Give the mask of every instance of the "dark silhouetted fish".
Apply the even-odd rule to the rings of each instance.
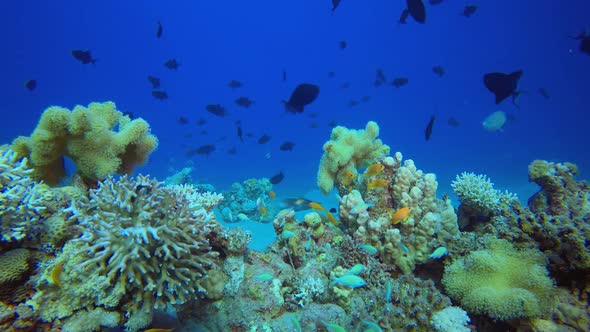
[[[312,122],[310,125],[310,127],[314,129],[319,128],[319,126],[316,122]]]
[[[314,112],[310,113],[309,112],[309,117],[312,118],[316,118],[318,117],[318,113]]]
[[[442,0],[429,0],[429,4],[433,5],[437,5],[442,3],[444,1]]]
[[[134,114],[132,112],[126,111],[122,113],[124,114],[123,115],[127,116],[131,119],[135,119],[136,118]]]
[[[280,146],[280,150],[283,151],[292,151],[295,145],[295,143],[290,141],[284,141]]]
[[[207,135],[208,133],[208,131],[206,130],[201,130],[200,134],[203,135]]]
[[[337,211],[337,209],[335,208],[330,208],[329,212],[332,213],[336,213]]]
[[[253,104],[255,103],[255,102],[247,97],[238,97],[234,102],[238,105],[243,107],[248,108]]]
[[[341,40],[339,43],[340,50],[341,49],[345,49],[347,46],[347,42],[345,40]]]
[[[464,8],[462,13],[460,14],[468,18],[475,13],[478,7],[477,5],[466,5]]]
[[[334,119],[332,122],[331,120],[328,124],[329,127],[333,128],[337,126],[338,125],[336,121]]]
[[[442,77],[444,76],[446,72],[444,68],[442,66],[438,65],[432,68],[432,70],[437,76]]]
[[[341,84],[340,88],[342,89],[346,89],[350,88],[350,84],[349,82],[345,82]]]
[[[243,132],[241,126],[241,121],[236,121],[237,131],[237,135],[242,143],[244,142],[243,137]]]
[[[282,80],[283,82],[287,80],[287,73],[285,69],[283,69],[282,72]]]
[[[180,63],[178,63],[176,59],[172,58],[172,59],[167,60],[164,64],[165,67],[172,70],[177,70],[180,65]]]
[[[249,138],[253,138],[254,137],[254,133],[250,132],[247,132],[245,136]]]
[[[365,103],[369,101],[370,100],[370,96],[364,96],[360,99],[362,100],[360,101]]]
[[[218,104],[208,104],[210,105],[206,105],[206,110],[212,114],[217,116],[220,117],[224,117],[229,114],[226,109],[222,106]]]
[[[575,40],[580,40],[579,50],[584,53],[585,53],[590,56],[590,34],[585,30],[577,36],[572,38],[577,39]]]
[[[354,107],[358,105],[359,103],[359,101],[357,100],[350,100],[350,102],[348,104],[349,107]]]
[[[163,31],[163,27],[160,21],[157,22],[157,27],[156,36],[157,38],[161,38]]]
[[[160,79],[157,77],[149,75],[148,77],[148,81],[152,84],[152,88],[155,89],[159,88],[160,86]]]
[[[329,73],[328,71],[328,77],[330,78],[334,78],[336,74],[334,71],[330,71]]]
[[[273,176],[269,179],[272,184],[275,185],[279,183],[284,179],[284,175],[282,171],[277,174]]]
[[[547,90],[548,89],[543,88],[539,88],[538,90],[539,94],[545,98],[546,99],[550,99],[550,96]]]
[[[207,123],[207,120],[204,118],[199,118],[196,123],[198,125],[196,126],[201,126]]]
[[[228,86],[233,89],[242,87],[243,85],[240,81],[234,80],[232,80],[228,82]]]
[[[332,15],[333,15],[335,11],[338,7],[341,1],[342,0],[332,0]]]
[[[381,86],[383,84],[387,81],[386,78],[386,77],[382,69],[377,67],[375,80],[374,82],[374,86],[377,87]]]
[[[420,0],[406,0],[407,8],[410,14],[415,21],[419,23],[425,23],[426,17],[426,12],[424,3]]]
[[[454,117],[452,116],[448,118],[447,123],[449,126],[454,127],[458,127],[460,126],[460,122]]]
[[[519,95],[518,86],[519,81],[523,73],[523,70],[518,70],[509,74],[497,72],[488,73],[483,76],[483,80],[485,85],[487,89],[495,95],[495,103],[498,104],[507,98],[512,96],[512,103],[518,107],[516,103],[516,99]]]
[[[74,58],[79,61],[83,64],[87,64],[92,63],[93,65],[96,61],[97,60],[92,57],[90,50],[72,50],[71,52]]]
[[[35,90],[37,86],[37,81],[33,79],[29,80],[27,80],[24,84],[25,88],[31,91]]]
[[[424,132],[426,141],[428,141],[430,138],[432,134],[434,124],[435,120],[435,116],[433,114],[430,119],[426,127]]]
[[[237,150],[234,146],[233,148],[231,148],[226,152],[230,155],[235,155],[237,154]]]
[[[162,101],[168,99],[168,96],[166,92],[162,90],[155,90],[151,92],[152,96],[157,99]]]
[[[177,121],[178,121],[179,124],[184,125],[188,124],[189,123],[189,119],[183,116],[180,116]]]
[[[398,77],[400,78],[395,78],[391,83],[394,87],[399,88],[404,86],[408,84],[409,83],[409,79],[405,77]]]
[[[407,19],[409,15],[409,11],[406,7],[405,9],[403,9],[398,20],[398,23],[401,24],[407,24]]]
[[[257,141],[258,144],[264,144],[268,143],[271,139],[271,137],[265,134],[261,136]]]
[[[294,114],[303,112],[305,106],[310,104],[316,99],[319,94],[319,86],[312,84],[304,83],[299,85],[298,85],[291,95],[290,99],[287,101],[283,101],[286,111]]]
[[[187,157],[191,157],[198,154],[200,155],[204,155],[208,156],[213,152],[216,150],[216,149],[215,145],[211,144],[207,144],[198,147],[194,149],[188,151],[186,154]]]

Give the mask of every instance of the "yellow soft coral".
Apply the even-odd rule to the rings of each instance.
[[[61,107],[53,106],[45,110],[37,126],[30,137],[19,137],[12,143],[12,149],[17,152],[20,157],[27,157],[34,171],[34,178],[55,185],[64,177],[65,173],[63,157],[71,158],[77,168],[77,173],[87,182],[95,182],[103,179],[112,174],[130,173],[135,165],[142,164],[157,146],[158,142],[156,137],[150,133],[149,124],[141,118],[132,120],[117,110],[115,104],[111,102],[104,103],[92,103],[86,108],[78,105],[71,111]]]
[[[329,193],[334,187],[334,183],[339,172],[346,169],[354,169],[357,174],[359,168],[368,166],[376,159],[388,155],[390,150],[389,146],[383,144],[381,140],[377,138],[379,134],[379,125],[375,122],[369,121],[364,130],[358,130],[350,129],[340,126],[335,127],[332,131],[330,141],[326,142],[323,147],[324,153],[321,159],[317,177],[317,182],[318,186],[324,194]]]

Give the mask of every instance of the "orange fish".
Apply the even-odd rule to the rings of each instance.
[[[327,210],[319,203],[315,202],[310,202],[309,205],[310,208],[316,211],[322,212]]]
[[[383,188],[387,186],[388,186],[389,182],[388,180],[379,178],[380,179],[375,179],[369,182],[367,186],[367,189],[368,191],[376,188]]]
[[[398,224],[398,223],[406,221],[410,216],[411,209],[408,207],[403,207],[399,209],[391,216],[390,221],[394,224]]]
[[[54,284],[60,288],[61,288],[61,274],[63,271],[63,262],[61,262],[54,266],[54,267],[51,272],[50,277],[50,281]]]
[[[340,183],[345,186],[349,185],[354,180],[356,176],[352,171],[348,170],[344,170],[341,174],[341,178]]]
[[[379,163],[376,163],[371,165],[365,170],[366,171],[362,174],[366,177],[374,176],[378,175],[383,171],[385,167],[384,165]]]
[[[267,209],[264,205],[260,205],[259,208],[259,213],[262,215],[266,216],[268,214],[268,210]]]
[[[274,200],[276,198],[276,194],[272,189],[268,194],[271,199]]]
[[[338,222],[329,210],[328,212],[326,209],[326,215],[328,219],[332,224],[337,225],[339,224],[339,220]]]

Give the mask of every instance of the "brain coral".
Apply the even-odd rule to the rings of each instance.
[[[104,287],[124,290],[128,303],[127,311],[151,313],[152,308],[164,308],[168,304],[180,304],[197,297],[197,292],[205,292],[199,283],[214,263],[218,253],[211,250],[207,237],[215,220],[209,204],[216,204],[220,200],[220,195],[210,195],[201,200],[186,187],[166,188],[155,180],[142,175],[132,179],[125,176],[118,181],[110,177],[100,184],[98,188],[90,192],[89,202],[71,208],[83,229],[83,235],[76,241],[84,243],[86,250],[79,254],[86,256],[85,260],[77,268],[84,273],[94,275],[106,275]]]
[[[473,252],[468,256],[455,261],[446,267],[442,281],[448,294],[454,299],[459,301],[462,307],[475,314],[485,314],[494,319],[507,320],[517,318],[536,317],[544,315],[552,304],[551,300],[554,289],[553,283],[548,274],[544,257],[540,252],[532,250],[517,250],[506,240],[495,239],[488,242],[488,249]]]

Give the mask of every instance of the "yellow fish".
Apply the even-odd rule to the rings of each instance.
[[[365,177],[369,177],[379,175],[384,169],[385,168],[383,164],[377,163],[370,165],[365,171],[363,174]]]
[[[267,209],[264,205],[260,205],[259,208],[259,213],[262,215],[266,216],[268,214],[268,210]]]
[[[410,216],[411,209],[408,207],[403,207],[399,209],[391,216],[390,220],[392,224],[397,224],[406,221]]]
[[[367,186],[367,189],[368,191],[376,188],[383,188],[387,186],[388,186],[389,182],[388,180],[379,178],[380,179],[375,179],[369,182]]]
[[[337,221],[330,211],[326,211],[328,210],[324,211],[326,212],[327,219],[333,224],[335,225],[339,225],[339,221]]]
[[[63,271],[63,262],[61,262],[54,266],[54,267],[51,272],[50,277],[50,282],[54,284],[60,288],[61,288],[61,274]]]
[[[348,170],[345,170],[341,172],[341,176],[340,183],[345,186],[350,185],[355,178],[356,176],[352,171]]]
[[[274,200],[276,198],[276,194],[272,189],[268,194],[271,199]]]
[[[310,202],[309,205],[310,208],[316,211],[322,212],[327,210],[319,203],[315,202]]]

